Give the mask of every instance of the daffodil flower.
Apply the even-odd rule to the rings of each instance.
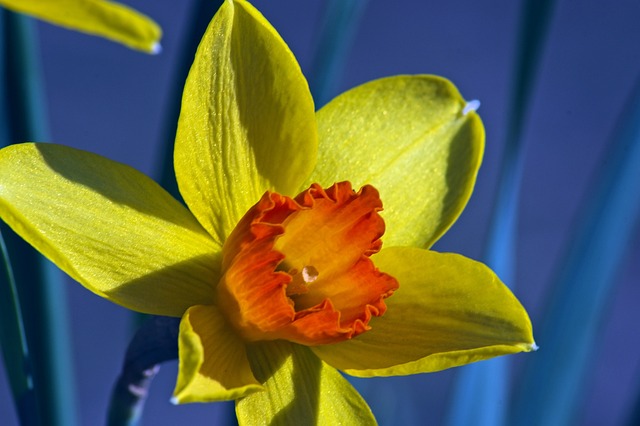
[[[178,185],[188,209],[138,171],[96,155],[52,144],[20,144],[0,150],[0,215],[14,230],[79,282],[97,294],[135,311],[181,318],[179,338],[179,372],[174,397],[176,402],[237,400],[236,411],[241,424],[281,423],[367,424],[375,422],[367,404],[337,370],[361,377],[415,374],[436,371],[501,355],[535,349],[528,313],[489,268],[459,255],[427,250],[454,222],[471,194],[483,150],[484,131],[480,119],[449,81],[435,76],[399,76],[373,81],[342,94],[316,113],[308,86],[291,51],[263,16],[246,1],[226,1],[212,21],[202,41],[185,86],[174,157]]]
[[[103,37],[123,44],[131,48],[150,53],[158,53],[160,49],[159,41],[162,35],[161,29],[153,20],[129,7],[119,3],[103,0],[0,0],[0,6],[44,20],[60,26]]]

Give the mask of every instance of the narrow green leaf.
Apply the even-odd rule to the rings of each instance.
[[[0,262],[0,345],[18,417],[21,423],[26,425],[39,423],[33,384],[33,377],[24,329],[21,310],[10,261],[6,249],[1,233],[0,234],[0,254],[2,258]]]
[[[357,31],[359,22],[368,4],[368,0],[330,0],[326,2],[323,20],[321,24],[316,48],[311,69],[311,76],[309,80],[311,91],[314,97],[316,108],[321,107],[336,95],[336,88],[343,71],[353,39]]]
[[[173,164],[173,150],[184,85],[199,43],[211,19],[224,0],[197,0],[192,7],[187,25],[188,33],[184,37],[179,52],[179,57],[176,61],[168,93],[168,101],[164,111],[163,130],[160,134],[164,136],[160,143],[159,156],[157,160],[159,164],[158,171],[160,185],[168,191],[175,199],[181,199],[176,182]]]
[[[563,425],[575,423],[579,405],[584,395],[584,382],[593,358],[610,297],[617,283],[617,273],[640,222],[640,78],[621,117],[618,133],[614,136],[607,156],[603,158],[601,171],[591,188],[570,242],[560,273],[552,287],[554,292],[548,304],[540,339],[545,348],[537,356],[531,359],[525,371],[513,417],[521,425]]]
[[[111,426],[134,426],[139,425],[151,383],[160,368],[161,363],[178,358],[178,334],[180,320],[177,318],[156,316],[149,319],[141,326],[128,346],[121,373],[112,391],[106,425]]]
[[[524,161],[523,126],[526,119],[540,59],[554,7],[554,0],[527,0],[522,7],[519,41],[514,73],[510,111],[504,155],[502,161],[497,196],[484,257],[486,262],[501,278],[505,283],[513,288],[515,281],[515,264],[517,221],[519,193]],[[460,426],[469,424],[495,426],[503,425],[506,421],[508,374],[508,359],[496,359],[483,363],[466,366],[459,372],[448,417],[450,426]]]
[[[638,386],[636,390],[636,395],[634,401],[636,402],[632,406],[631,411],[627,420],[627,426],[637,426],[640,422],[640,386]]]
[[[22,309],[25,334],[30,351],[38,416],[44,424],[55,426],[73,426],[76,422],[76,410],[73,389],[73,372],[68,328],[65,287],[62,282],[62,275],[40,255],[5,227],[2,231],[10,254],[13,260],[13,271]],[[5,68],[4,80],[0,82],[7,107],[5,117],[5,140],[0,141],[2,145],[27,140],[46,140],[47,130],[39,65],[37,60],[35,27],[29,18],[2,11],[2,29],[4,41],[3,59]]]
[[[25,334],[21,308],[16,286],[12,267],[2,233],[4,227],[0,227],[0,346],[18,418],[22,424],[39,424],[38,418],[39,412],[36,406],[36,400],[33,383],[33,373]],[[8,75],[8,32],[6,28],[7,12],[0,9],[0,86],[4,86],[9,82]],[[7,93],[2,90],[0,98],[0,146],[10,140],[11,128]]]
[[[164,108],[161,133],[162,138],[159,142],[158,157],[155,161],[158,165],[156,173],[158,183],[177,200],[182,200],[177,184],[173,164],[173,150],[184,85],[199,43],[211,19],[224,0],[197,0],[192,4],[186,26],[187,32],[183,37],[178,53],[178,57],[174,63],[173,76],[167,89],[167,103]],[[109,425],[123,424],[134,425],[139,424],[144,408],[144,401],[134,398],[129,398],[118,391],[118,387],[122,387],[124,373],[118,380],[110,401],[113,412],[109,413]],[[149,317],[144,314],[132,313],[134,330],[138,329]],[[227,409],[230,418],[235,422],[235,413]],[[125,417],[127,423],[117,419]],[[120,413],[129,413],[126,417]]]
[[[173,76],[167,89],[167,96],[168,100],[163,112],[164,118],[161,122],[161,139],[159,143],[156,174],[156,181],[177,200],[182,200],[177,184],[173,164],[173,152],[178,119],[179,115],[184,84],[200,41],[211,19],[224,0],[196,0],[192,6],[186,27],[188,32],[184,37],[178,50],[178,57],[174,63]],[[141,326],[148,317],[144,314],[133,313],[133,324],[134,330]]]

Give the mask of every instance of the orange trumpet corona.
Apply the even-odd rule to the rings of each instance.
[[[380,316],[387,310],[384,300],[398,288],[397,280],[377,269],[369,256],[379,251],[382,243],[380,239],[384,232],[384,222],[378,213],[383,208],[378,191],[368,184],[356,193],[349,182],[340,182],[326,189],[314,184],[294,199],[272,192],[266,192],[257,204],[246,213],[228,238],[223,249],[223,275],[218,286],[218,305],[228,320],[244,339],[251,341],[283,339],[310,346],[333,343],[349,339],[369,329],[369,322],[372,316]]]

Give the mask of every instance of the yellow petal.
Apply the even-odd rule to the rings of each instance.
[[[253,376],[247,357],[245,344],[231,329],[215,306],[194,306],[187,311],[181,320],[179,338],[179,373],[173,399],[178,403],[197,402],[209,402],[235,399],[263,389]]]
[[[429,247],[447,230],[460,214],[470,196],[481,160],[484,143],[484,129],[476,112],[464,110],[466,103],[452,84],[445,79],[433,76],[398,76],[370,82],[344,93],[318,111],[319,152],[317,165],[309,180],[327,186],[337,181],[350,180],[357,187],[370,183],[379,190],[384,207],[383,215],[387,229],[383,239],[387,247],[396,245]]]
[[[0,217],[23,238],[81,284],[101,296],[134,310],[161,315],[181,316],[189,306],[211,302],[219,275],[221,247],[216,245],[191,214],[151,179],[129,167],[90,153],[52,144],[22,144],[0,149]]]
[[[376,425],[375,420],[367,404],[357,392],[336,370],[319,360],[308,348],[285,341],[273,341],[249,346],[249,358],[256,378],[263,383],[266,391],[252,394],[236,402],[236,412],[240,425],[267,424],[271,426],[282,425],[312,425],[316,424],[335,425]]]
[[[534,350],[536,346],[533,340],[531,324],[527,313],[510,291],[488,267],[457,254],[443,254],[416,248],[392,248],[383,250],[372,258],[378,267],[398,279],[400,287],[387,301],[387,311],[383,317],[371,319],[371,330],[350,341],[331,345],[313,347],[313,351],[326,362],[349,374],[363,377],[376,376],[403,375],[437,371],[501,355]]]
[[[307,84],[293,55],[284,42],[261,14],[245,1],[228,1],[224,3],[212,21],[199,47],[185,87],[174,155],[177,179],[182,196],[205,228],[222,243],[248,209],[269,189],[285,195],[294,195],[315,164],[317,141],[313,103]]]
[[[0,5],[12,10],[30,15],[57,25],[99,36],[119,42],[131,48],[144,51],[148,53],[157,53],[160,47],[159,42],[162,35],[160,27],[152,20],[146,16],[124,5],[112,1],[94,0],[0,0]]]

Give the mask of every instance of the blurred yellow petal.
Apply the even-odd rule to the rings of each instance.
[[[129,7],[112,1],[96,0],[0,0],[0,6],[38,18],[64,27],[99,36],[121,43],[131,48],[144,51],[148,53],[157,53],[160,48],[159,41],[162,35],[161,29],[153,20]]]
[[[194,306],[187,311],[181,321],[179,339],[179,373],[173,399],[178,403],[197,402],[209,402],[235,399],[263,389],[254,377],[247,358],[245,343],[234,333],[215,306]]]
[[[313,103],[307,84],[293,55],[282,39],[258,11],[244,1],[226,1],[213,19],[199,47],[185,87],[174,155],[176,173],[181,194],[192,211],[205,228],[222,243],[248,209],[257,202],[267,189],[286,195],[294,195],[315,164],[317,141]]]
[[[382,214],[387,227],[384,239],[386,247],[395,245],[429,247],[445,232],[458,217],[470,197],[483,152],[484,142],[484,131],[480,118],[475,112],[465,110],[466,102],[448,80],[433,76],[397,76],[370,82],[342,94],[318,111],[319,152],[317,165],[309,180],[327,186],[337,181],[350,180],[355,188],[369,183],[379,190],[384,206]]]
[[[0,217],[23,238],[73,278],[95,293],[132,310],[162,315],[181,316],[188,307],[197,304],[211,303],[219,275],[221,249],[198,223],[191,213],[148,177],[129,167],[90,153],[52,144],[22,144],[0,149]]]
[[[534,350],[536,346],[533,340],[531,324],[527,313],[516,298],[491,270],[482,264],[456,254],[443,254],[416,248],[392,248],[383,250],[372,258],[380,270],[392,275],[401,283],[399,288],[387,301],[387,311],[385,315],[370,322],[372,329],[352,340],[337,344],[311,348],[319,357],[333,366],[349,374],[362,377],[377,376],[404,375],[437,371],[501,355]]]
[[[236,402],[236,413],[240,425],[267,424],[271,426],[284,425],[376,425],[375,420],[367,404],[352,386],[333,368],[319,360],[308,348],[285,341],[274,341],[250,345],[248,349],[249,359],[257,379],[264,384],[266,391],[254,393]]]

